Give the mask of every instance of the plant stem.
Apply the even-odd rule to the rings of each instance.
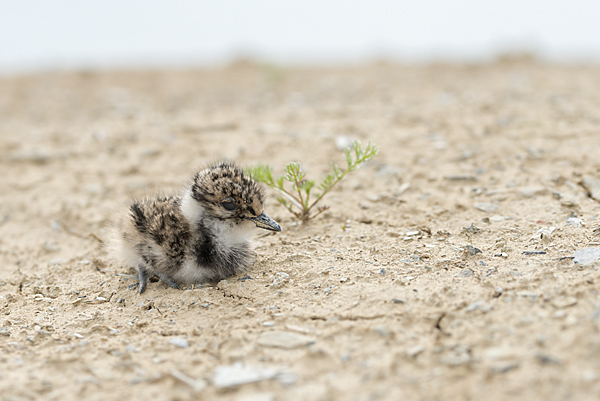
[[[329,208],[325,207],[324,208],[318,211],[313,215],[309,218],[314,218],[321,214],[323,212]]]
[[[298,193],[300,203],[302,204],[301,210],[303,211],[303,215],[306,210],[306,206],[303,198],[300,186],[300,182],[298,180],[298,175],[297,175],[295,170],[292,170],[294,179],[294,185]]]
[[[278,192],[283,196],[295,206],[301,209],[303,209],[302,205],[300,204],[298,200],[295,196],[296,195],[292,194],[285,190],[275,186],[271,186],[271,188],[272,188]]]

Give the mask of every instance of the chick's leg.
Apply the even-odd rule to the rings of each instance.
[[[168,276],[164,274],[158,273],[158,277],[164,282],[173,288],[180,290],[181,290],[181,287],[174,281]]]
[[[147,281],[149,276],[149,272],[148,271],[141,262],[138,266],[139,274],[139,293],[142,294],[145,290],[147,285]]]

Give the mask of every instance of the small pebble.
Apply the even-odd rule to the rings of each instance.
[[[477,176],[463,175],[455,175],[451,176],[446,176],[445,178],[450,181],[469,181],[474,182],[478,181],[478,177]]]
[[[592,265],[593,264],[600,259],[600,248],[596,247],[591,247],[575,251],[573,254],[574,262],[584,266]]]
[[[171,376],[185,384],[191,387],[195,392],[199,392],[203,390],[207,385],[206,381],[199,379],[194,379],[177,370],[171,370]]]
[[[189,345],[188,341],[184,338],[179,337],[175,337],[169,341],[170,344],[180,348],[187,348]]]
[[[465,312],[471,312],[476,310],[480,310],[484,312],[486,312],[492,309],[491,305],[486,304],[484,301],[480,300],[470,304],[465,308]]]
[[[275,379],[284,384],[292,384],[297,380],[294,374],[284,369],[271,367],[265,367],[247,366],[240,362],[237,362],[232,365],[218,366],[214,371],[213,384],[218,388],[225,388],[236,387],[244,384],[253,383],[265,380]]]
[[[594,370],[584,370],[581,374],[581,378],[584,382],[588,382],[589,383],[594,382],[597,380],[598,376]]]
[[[547,254],[547,252],[545,251],[526,251],[522,253],[524,254],[523,255],[529,256],[534,255],[540,255]]]
[[[493,203],[485,202],[481,202],[483,203],[477,203],[473,206],[477,209],[486,213],[491,213],[497,211],[499,208],[499,206]]]
[[[502,374],[518,368],[520,366],[518,362],[501,362],[494,364],[490,369],[490,374]]]
[[[84,187],[85,192],[86,192],[91,195],[95,195],[100,193],[103,191],[103,187],[101,184],[97,183],[93,183],[88,185]]]
[[[567,225],[575,227],[582,227],[584,224],[582,220],[578,218],[574,217],[567,217],[566,220]]]
[[[477,234],[481,232],[481,229],[478,227],[473,224],[475,223],[472,223],[469,227],[465,227],[464,230],[467,234]]]
[[[541,364],[545,365],[552,364],[556,365],[560,365],[562,364],[561,360],[557,358],[550,355],[544,354],[539,354],[535,356]]]
[[[577,298],[570,296],[566,297],[562,296],[558,298],[553,299],[551,303],[555,308],[560,309],[561,309],[573,306],[577,304]]]
[[[390,333],[388,329],[387,328],[380,326],[378,326],[373,328],[373,330],[382,337],[388,337]]]
[[[54,252],[59,251],[60,249],[60,247],[54,242],[45,242],[44,247],[47,251]]]
[[[262,333],[261,334],[258,339],[258,344],[263,346],[286,349],[292,349],[309,345],[315,342],[314,338],[298,333],[287,331],[270,331]]]
[[[411,357],[415,357],[424,351],[425,347],[421,345],[417,345],[407,349],[406,354]]]
[[[584,187],[588,190],[589,196],[597,201],[600,201],[600,178],[588,175],[584,175],[582,183]]]
[[[284,272],[277,272],[271,286],[275,288],[279,288],[286,284],[288,281],[289,283],[290,275]]]
[[[481,250],[470,245],[467,245],[466,248],[467,253],[469,256],[473,256],[477,254],[482,253],[482,251]]]

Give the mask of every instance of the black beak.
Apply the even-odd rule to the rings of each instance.
[[[256,217],[248,218],[250,220],[254,222],[257,227],[272,231],[281,231],[281,228],[277,222],[276,222],[268,216],[263,212],[260,216]]]

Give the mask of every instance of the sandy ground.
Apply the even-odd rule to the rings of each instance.
[[[505,400],[596,400],[600,398],[600,305],[598,264],[574,263],[574,251],[599,246],[600,204],[589,196],[600,176],[600,66],[552,66],[529,60],[505,60],[487,65],[443,65],[407,66],[384,63],[352,68],[298,69],[239,63],[218,70],[49,73],[0,79],[0,400],[89,400],[144,399],[169,400]],[[247,276],[233,277],[216,285],[179,291],[154,282],[142,296],[129,289],[131,270],[111,260],[102,245],[111,219],[133,196],[180,191],[197,167],[227,157],[245,166],[263,162],[279,170],[289,161],[301,161],[312,178],[324,177],[330,161],[344,162],[335,142],[340,135],[377,143],[382,153],[338,186],[324,201],[332,209],[307,225],[298,224],[269,191],[266,213],[281,223],[284,232],[256,237],[258,260]],[[290,280],[277,281],[285,272]]]

